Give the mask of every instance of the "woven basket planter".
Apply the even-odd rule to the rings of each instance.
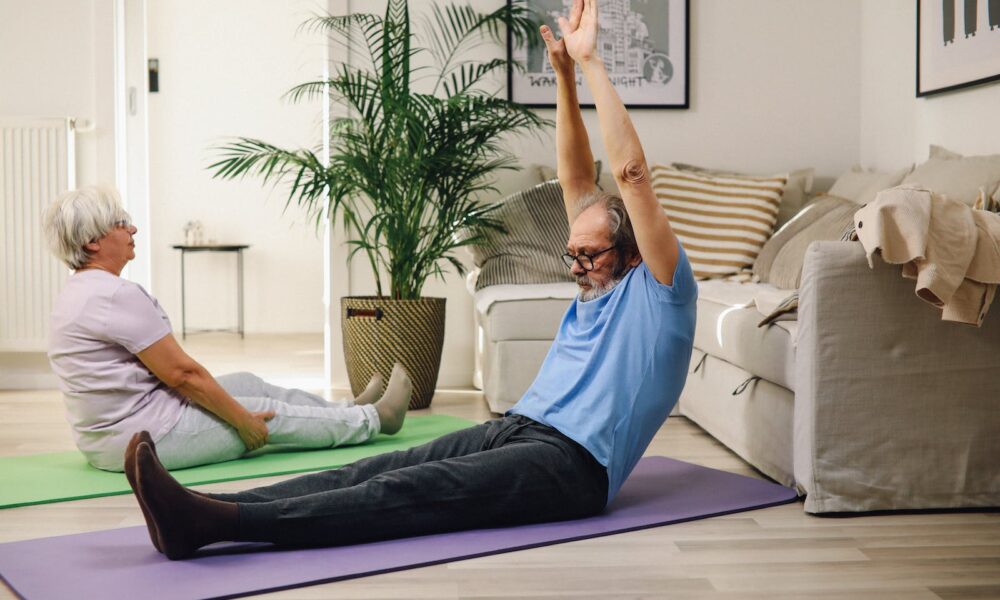
[[[414,389],[409,405],[411,409],[427,408],[431,403],[439,371],[444,338],[445,318],[445,298],[422,298],[414,300],[398,300],[376,297],[342,297],[341,302],[341,318],[346,365],[353,394],[358,395],[377,371],[387,384],[395,361],[401,363],[411,377]]]

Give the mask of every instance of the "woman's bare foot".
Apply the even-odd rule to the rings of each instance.
[[[354,404],[359,405],[370,404],[378,400],[384,383],[383,378],[380,373],[376,372],[372,377],[366,387],[358,396],[354,398]]]
[[[402,427],[412,394],[412,382],[402,365],[395,363],[385,393],[374,405],[378,413],[381,425],[380,432],[391,435],[397,433]]]

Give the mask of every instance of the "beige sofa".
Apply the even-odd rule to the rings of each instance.
[[[815,242],[808,247],[801,276],[799,319],[758,327],[762,315],[753,303],[759,293],[775,291],[769,284],[713,280],[699,282],[695,347],[687,382],[678,404],[679,411],[769,477],[804,493],[806,512],[821,513],[905,509],[1000,506],[1000,326],[1000,313],[989,316],[981,328],[940,321],[940,313],[915,297],[913,282],[902,278],[899,267],[876,262],[871,269],[859,242]],[[576,289],[573,283],[491,286],[474,293],[478,338],[476,378],[494,412],[503,412],[517,401],[533,380]]]

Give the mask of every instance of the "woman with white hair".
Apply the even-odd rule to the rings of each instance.
[[[119,276],[134,255],[136,230],[113,188],[92,186],[66,192],[47,208],[42,219],[53,253],[73,271],[54,305],[50,321],[49,360],[61,383],[69,420],[73,428],[77,445],[92,466],[109,471],[123,471],[124,450],[133,434],[146,430],[156,442],[160,459],[167,468],[180,468],[235,459],[270,442],[315,449],[366,442],[379,433],[394,434],[401,428],[413,388],[402,366],[396,364],[384,394],[375,402],[383,383],[377,375],[354,401],[333,404],[305,391],[276,387],[247,372],[214,378],[205,368],[185,353],[173,336],[168,316],[142,287]]]

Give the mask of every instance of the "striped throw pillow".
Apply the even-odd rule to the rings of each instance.
[[[470,247],[476,266],[481,269],[476,284],[477,291],[491,285],[510,284],[535,284],[574,281],[573,276],[562,260],[569,233],[569,226],[561,187],[557,181],[549,181],[506,197],[492,216],[503,223],[506,232],[488,231],[482,244]]]
[[[653,169],[653,185],[659,201],[670,219],[671,226],[688,255],[695,277],[701,279],[724,277],[752,265],[762,247],[772,234],[788,177],[717,176],[678,170],[657,164]]]

